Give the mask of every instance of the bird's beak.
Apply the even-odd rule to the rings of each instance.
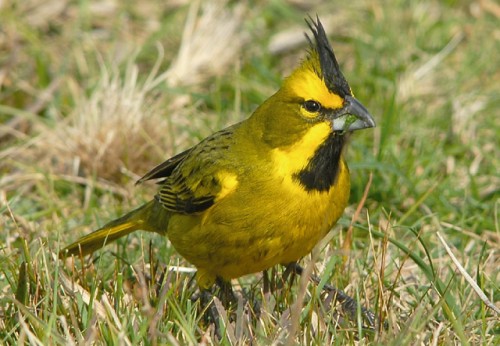
[[[371,128],[376,126],[375,122],[372,116],[368,111],[358,100],[351,96],[346,96],[344,106],[341,112],[336,115],[333,120],[333,130],[336,131],[348,132],[367,128]]]

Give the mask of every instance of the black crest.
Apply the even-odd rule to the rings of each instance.
[[[318,54],[321,69],[321,73],[320,77],[324,80],[327,87],[330,91],[342,97],[344,97],[351,94],[350,88],[346,80],[341,71],[332,48],[328,40],[323,26],[318,17],[317,17],[315,22],[311,17],[306,22],[312,32],[314,37],[314,42],[306,33],[306,36],[310,43],[312,50]]]

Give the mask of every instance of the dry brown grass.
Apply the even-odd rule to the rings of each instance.
[[[224,73],[236,60],[244,40],[240,28],[243,12],[242,5],[230,10],[225,8],[225,2],[209,3],[194,2],[190,7],[184,27],[182,42],[176,57],[165,72],[160,70],[164,62],[164,47],[158,44],[158,59],[146,78],[142,77],[136,62],[137,51],[121,49],[121,54],[129,57],[122,62],[118,59],[99,63],[100,76],[90,92],[80,87],[71,79],[56,79],[48,89],[68,87],[74,104],[68,114],[61,114],[59,109],[50,122],[34,121],[32,130],[36,137],[26,145],[9,149],[1,156],[15,157],[18,164],[26,166],[36,161],[39,168],[56,174],[97,177],[114,182],[123,182],[123,176],[136,178],[138,174],[144,173],[174,151],[171,144],[179,144],[185,136],[178,133],[180,127],[197,125],[185,119],[193,119],[197,110],[188,94],[175,94],[161,93],[160,89],[182,88],[199,89],[205,80]],[[63,15],[64,2],[56,1],[48,4],[32,3],[40,17],[34,18],[27,14],[26,21],[35,26],[41,25],[42,21]],[[114,8],[112,4],[90,7],[91,13],[97,12],[103,15]],[[79,64],[92,65],[89,61],[82,60]],[[38,111],[40,107],[32,106],[31,112]],[[42,95],[37,103],[42,102],[46,96]]]

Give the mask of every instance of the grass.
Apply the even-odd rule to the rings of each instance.
[[[0,344],[9,344],[245,344],[273,344],[494,345],[500,342],[499,315],[485,305],[445,248],[438,234],[483,293],[499,308],[500,178],[500,125],[498,121],[500,73],[494,58],[500,54],[499,7],[493,1],[401,1],[393,2],[356,0],[338,7],[328,2],[275,1],[208,6],[200,2],[82,2],[36,1],[18,3],[6,1],[0,7],[0,205],[2,228],[0,239]],[[133,187],[136,179],[153,166],[224,126],[244,118],[279,87],[280,81],[304,54],[305,14],[318,14],[328,29],[337,57],[356,95],[375,116],[378,128],[354,135],[347,153],[352,175],[351,204],[339,224],[303,263],[322,279],[318,287],[300,278],[272,292],[264,290],[262,273],[234,280],[235,290],[249,299],[247,304],[241,300],[232,314],[219,304],[220,326],[207,322],[199,302],[190,299],[196,292],[189,264],[179,256],[165,238],[140,232],[100,251],[91,258],[65,263],[55,258],[58,248],[152,197],[155,186]],[[371,332],[346,319],[329,294],[320,289],[326,282],[344,290],[386,322],[387,329]],[[282,268],[272,268],[266,275],[278,287]]]

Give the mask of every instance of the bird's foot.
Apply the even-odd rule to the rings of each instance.
[[[325,284],[323,287],[324,290],[333,295],[333,299],[341,304],[343,310],[351,321],[356,321],[359,312],[366,327],[371,330],[376,330],[378,326],[378,322],[374,313],[370,310],[362,306],[354,299],[341,290],[329,284]],[[304,269],[297,263],[292,263],[286,266],[285,274],[288,272],[292,272],[298,275],[303,275]],[[320,282],[320,278],[310,273],[309,279],[318,285]]]

